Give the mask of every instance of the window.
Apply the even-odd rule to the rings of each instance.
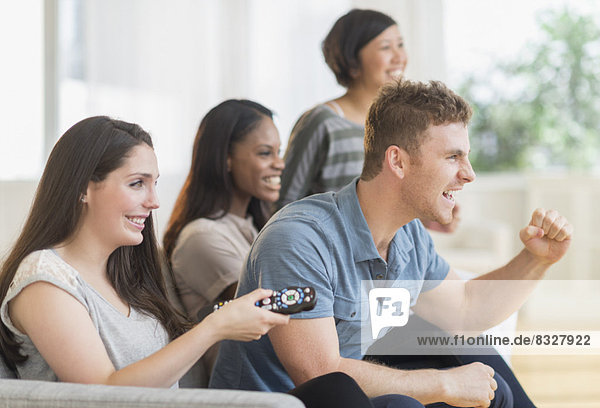
[[[597,114],[600,106],[600,14],[590,1],[545,0],[489,2],[469,0],[445,0],[446,53],[450,85],[468,99],[475,106],[475,115],[470,127],[473,167],[479,171],[532,170],[561,172],[570,171],[600,171],[597,158],[600,153],[600,140],[597,135],[600,119]]]
[[[43,0],[29,0],[25,1],[0,2],[0,46],[3,56],[0,66],[0,115],[2,126],[0,137],[0,180],[36,178],[41,170],[44,153],[44,93],[43,89],[44,77],[43,65],[44,51],[44,4]]]

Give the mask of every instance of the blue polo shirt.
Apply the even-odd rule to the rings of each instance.
[[[401,281],[410,293],[413,305],[422,289],[424,280],[444,280],[450,267],[436,252],[430,236],[419,220],[414,220],[398,230],[389,247],[387,263],[379,255],[359,204],[356,192],[357,178],[340,191],[314,195],[290,204],[275,214],[261,231],[253,244],[241,274],[238,289],[238,297],[260,287],[278,290],[290,286],[312,286],[316,290],[318,302],[315,309],[290,316],[299,319],[330,317],[335,319],[341,357],[361,359],[361,314],[361,288],[361,281]],[[284,392],[292,389],[294,385],[275,353],[267,335],[258,340],[250,342],[226,341],[222,342],[209,387]]]

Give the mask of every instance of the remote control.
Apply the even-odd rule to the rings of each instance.
[[[313,287],[287,287],[273,293],[270,297],[264,299],[256,302],[256,306],[264,309],[283,314],[292,314],[312,310],[316,304],[316,293]],[[222,301],[214,305],[213,309],[217,310],[221,308],[230,301]]]
[[[312,310],[316,304],[316,293],[313,287],[287,287],[273,293],[270,297],[266,298],[261,301],[256,302],[256,305],[264,309],[283,314],[292,314],[304,311]]]

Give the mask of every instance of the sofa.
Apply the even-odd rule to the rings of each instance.
[[[296,398],[288,394],[230,390],[198,389],[168,389],[79,384],[24,380],[16,379],[14,373],[8,369],[0,356],[0,407],[36,408],[80,407],[89,408],[132,408],[161,407],[182,408],[186,407],[207,408],[223,408],[227,407],[240,408],[260,407],[265,408],[279,408],[283,406],[287,408],[300,408],[305,406]]]

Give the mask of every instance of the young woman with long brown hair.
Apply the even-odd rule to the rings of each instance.
[[[77,123],[62,136],[52,151],[37,190],[31,211],[20,236],[2,267],[0,282],[1,320],[0,343],[6,362],[21,378],[72,382],[169,387],[174,385],[211,345],[225,338],[256,339],[275,325],[287,323],[288,318],[255,307],[254,302],[271,294],[263,289],[232,303],[194,327],[168,303],[161,273],[151,212],[159,206],[155,186],[159,173],[150,135],[136,125],[104,117],[92,117]]]

